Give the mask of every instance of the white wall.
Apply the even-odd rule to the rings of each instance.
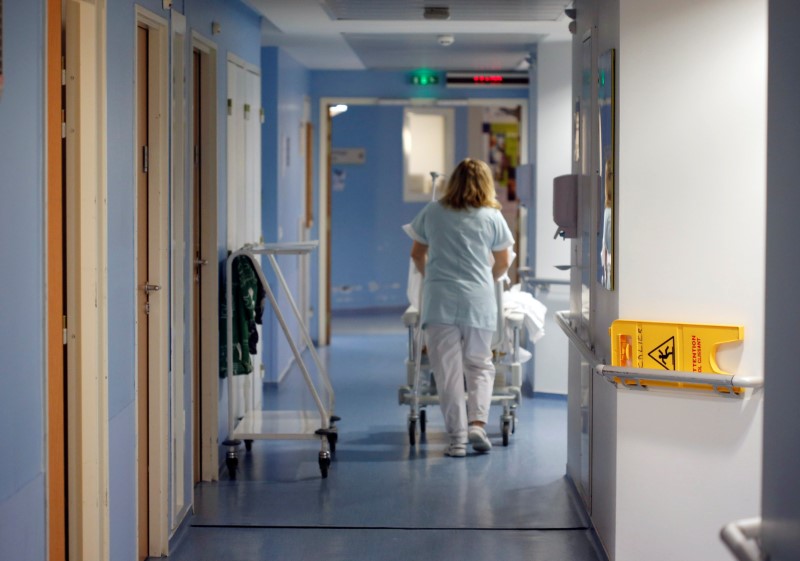
[[[570,259],[570,241],[561,239],[554,240],[553,236],[556,229],[552,211],[552,190],[553,178],[571,172],[572,43],[568,41],[541,42],[537,48],[537,84],[536,107],[537,121],[536,158],[535,260],[534,269],[537,277],[550,279],[569,280],[569,271],[560,271],[554,266],[568,264]],[[564,358],[567,348],[567,339],[552,318],[554,312],[568,309],[568,287],[554,286],[550,292],[536,295],[548,308],[545,337],[536,343],[534,358],[534,390],[538,392],[560,394],[567,394],[567,364]]]
[[[731,372],[756,375],[764,371],[764,317],[767,0],[620,0],[619,92],[618,255],[619,316],[632,319],[745,325],[745,343],[717,354],[721,368]],[[727,522],[759,513],[761,464],[762,396],[759,391],[742,401],[651,389],[648,393],[617,391],[616,512],[616,542],[612,557],[619,561],[694,559],[728,561],[730,557],[718,538],[719,528]],[[609,467],[595,464],[595,471]]]
[[[568,41],[543,42],[538,45],[537,54],[538,73],[537,84],[538,91],[537,100],[536,183],[537,187],[536,207],[536,258],[535,269],[538,277],[569,280],[569,272],[557,270],[554,266],[569,264],[570,250],[569,241],[552,239],[556,230],[552,210],[552,186],[554,177],[571,173],[571,111],[572,89],[572,44]]]

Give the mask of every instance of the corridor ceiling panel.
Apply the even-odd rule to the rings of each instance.
[[[449,9],[449,19],[453,21],[557,21],[564,13],[564,9],[571,4],[570,0],[406,0],[321,0],[322,4],[336,20],[383,20],[406,21],[422,20],[425,8],[440,8],[445,7]]]
[[[492,71],[524,70],[535,44],[542,41],[571,41],[565,9],[573,4],[571,0],[240,0],[262,16],[262,45],[280,47],[306,68],[314,70],[411,70],[425,67],[433,70]],[[425,8],[447,8],[448,19],[425,19]]]
[[[452,45],[443,48],[438,42],[438,36],[434,34],[386,34],[377,36],[370,34],[344,34],[345,40],[367,68],[379,70],[402,70],[412,68],[429,68],[443,71],[454,70],[475,69],[496,71],[517,69],[527,64],[527,57],[535,45],[539,37],[535,35],[517,34],[494,35],[488,34],[461,34],[455,37]]]

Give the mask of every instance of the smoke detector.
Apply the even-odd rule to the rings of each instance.
[[[442,46],[446,47],[452,45],[454,41],[454,37],[451,35],[439,35],[437,38],[438,43]]]
[[[427,20],[448,20],[450,16],[449,7],[445,6],[437,7],[430,6],[424,8],[423,17]]]

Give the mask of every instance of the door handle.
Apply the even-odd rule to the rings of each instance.
[[[144,286],[144,290],[148,295],[152,292],[156,292],[161,290],[161,286],[156,284],[152,284],[146,283]]]

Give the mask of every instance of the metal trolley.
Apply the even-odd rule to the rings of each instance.
[[[319,246],[317,241],[306,242],[247,245],[229,255],[226,264],[226,302],[227,306],[226,323],[226,348],[228,395],[228,437],[222,444],[227,447],[226,464],[230,477],[235,478],[238,461],[238,450],[243,440],[249,451],[253,440],[320,440],[319,467],[323,478],[327,477],[338,435],[335,423],[339,418],[334,415],[335,397],[327,371],[318,354],[276,259],[276,255],[305,255]],[[316,405],[316,410],[284,410],[278,411],[250,410],[237,420],[234,409],[233,356],[233,340],[232,273],[234,260],[242,255],[250,259],[277,319],[293,353],[296,362]],[[318,375],[327,396],[325,402],[321,397],[281,311],[276,298],[265,277],[260,264],[259,256],[266,256],[297,320],[304,341],[315,363]]]
[[[520,359],[520,335],[524,320],[523,315],[517,312],[503,313],[503,284],[499,280],[494,287],[498,305],[498,328],[493,339],[493,360],[495,364],[496,372],[491,404],[503,406],[500,418],[500,429],[504,447],[509,444],[510,436],[516,430],[516,410],[521,402],[522,370]],[[405,360],[406,370],[406,384],[399,388],[398,397],[399,405],[409,405],[410,409],[408,417],[408,433],[410,445],[414,446],[417,441],[417,425],[421,435],[425,434],[427,421],[426,406],[439,403],[434,377],[423,349],[422,331],[420,323],[421,310],[410,305],[401,317],[408,330],[408,354]],[[509,347],[506,343],[511,343],[511,357],[503,356],[502,349]],[[511,328],[512,341],[506,341],[506,327]]]

